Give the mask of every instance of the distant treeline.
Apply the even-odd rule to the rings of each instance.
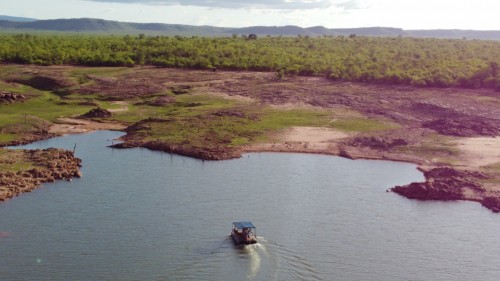
[[[122,36],[76,35],[33,35],[25,34],[13,35],[5,34],[0,36],[0,61],[6,63],[50,65],[124,66],[145,65],[183,68],[241,70],[275,71],[278,78],[291,75],[323,76],[336,80],[375,83],[444,87],[493,88],[500,90],[500,42],[494,41],[401,38],[384,38],[351,36],[347,37],[326,36],[322,37],[264,37],[260,38],[241,36],[215,38],[211,37]]]

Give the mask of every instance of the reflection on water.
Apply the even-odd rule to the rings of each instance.
[[[76,155],[83,159],[83,179],[46,185],[33,192],[0,204],[0,280],[496,280],[499,274],[500,230],[500,217],[476,204],[468,202],[423,202],[408,200],[385,190],[393,186],[424,179],[414,165],[377,161],[355,161],[329,156],[297,154],[249,154],[238,160],[209,162],[141,149],[116,150],[106,147],[120,132],[98,132],[90,134],[67,136],[27,146],[33,148],[53,146],[72,150],[77,142]],[[237,248],[228,235],[232,221],[249,219],[257,226],[258,244]]]

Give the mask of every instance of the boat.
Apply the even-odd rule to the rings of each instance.
[[[245,245],[258,243],[257,242],[256,228],[251,222],[247,221],[238,221],[232,223],[231,237],[236,245]]]

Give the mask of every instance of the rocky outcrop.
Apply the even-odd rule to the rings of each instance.
[[[487,178],[487,176],[479,172],[473,171],[464,171],[458,170],[448,167],[443,167],[424,172],[426,178],[426,182],[416,182],[403,186],[397,186],[389,190],[411,199],[426,200],[439,200],[443,201],[458,200],[472,200],[464,194],[469,191],[480,196],[484,194],[485,190],[478,181]],[[496,208],[500,211],[500,199],[495,198],[485,199],[483,201],[483,205],[491,209]]]
[[[112,113],[109,111],[105,109],[98,107],[99,108],[95,108],[84,114],[79,117],[83,118],[108,118],[112,116]]]
[[[406,197],[410,199],[429,200],[440,200],[444,201],[455,200],[461,200],[465,199],[462,190],[461,181],[454,179],[440,179],[438,180],[428,181],[420,183],[415,183],[415,182],[405,186],[397,186],[391,189],[394,192]]]
[[[11,171],[0,173],[0,202],[25,192],[29,192],[41,186],[42,183],[51,182],[64,179],[69,180],[75,177],[81,177],[82,175],[79,169],[81,163],[81,159],[75,157],[73,152],[64,150],[51,148],[40,150],[27,150],[23,152],[24,156],[35,168],[15,172]]]
[[[21,102],[27,99],[25,95],[9,92],[4,91],[0,91],[0,104],[5,103],[9,104],[12,103]]]
[[[482,205],[487,208],[491,210],[496,213],[500,212],[500,198],[496,197],[485,197],[481,202]]]
[[[439,168],[435,168],[429,171],[423,172],[426,178],[425,182],[414,183],[404,186],[396,186],[390,190],[411,199],[428,200],[441,200],[445,201],[452,200],[462,200],[466,199],[464,195],[464,189],[468,189],[477,193],[481,193],[485,191],[483,187],[478,182],[478,180],[487,178],[487,176],[481,173],[474,171],[461,171],[448,167],[443,167]]]

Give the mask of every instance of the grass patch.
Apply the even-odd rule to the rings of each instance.
[[[453,165],[458,163],[457,160],[461,154],[461,150],[457,147],[456,143],[453,138],[436,134],[429,134],[420,146],[411,148],[411,153],[430,159],[434,158],[441,162]]]
[[[25,135],[47,131],[49,128],[51,123],[45,120],[38,117],[32,115],[6,114],[0,114],[0,145],[4,145],[8,144],[17,139],[21,139]]]
[[[137,99],[131,102],[127,111],[123,112],[117,112],[113,114],[113,119],[120,122],[127,123],[133,123],[150,117],[167,118],[169,117],[182,118],[192,117],[207,113],[224,108],[230,108],[238,104],[236,102],[213,96],[201,94],[194,95],[184,95],[175,97],[175,102],[169,105],[160,107],[143,104],[144,99]],[[105,108],[110,105],[103,104],[102,107]]]
[[[82,100],[77,99],[73,100],[62,99],[57,95],[47,92],[42,92],[39,96],[31,98],[23,102],[11,104],[0,104],[0,144],[4,145],[10,143],[15,140],[21,139],[26,135],[36,133],[42,133],[47,131],[52,123],[59,117],[69,117],[85,113],[95,106],[81,105],[79,104]]]
[[[30,97],[36,97],[42,94],[42,91],[35,89],[23,84],[13,84],[0,81],[0,90],[6,91],[10,92],[23,94],[29,98]]]
[[[459,152],[459,150],[451,147],[446,147],[440,146],[438,147],[426,144],[424,145],[415,147],[411,147],[410,150],[420,155],[440,157],[447,157],[458,156]]]
[[[23,115],[35,116],[52,122],[60,117],[66,117],[83,114],[92,108],[92,106],[84,106],[80,105],[76,102],[69,102],[54,94],[46,92],[44,92],[38,97],[32,98],[24,102],[6,105],[0,105],[0,112],[4,115]]]
[[[81,84],[88,82],[90,80],[86,76],[90,75],[104,77],[115,77],[122,74],[125,74],[131,71],[131,69],[126,67],[77,67],[79,68],[74,68],[69,71],[69,76],[77,82]]]
[[[330,113],[326,111],[300,110],[278,110],[258,105],[235,106],[231,107],[232,101],[216,99],[214,104],[214,97],[209,97],[210,101],[199,99],[195,100],[200,104],[196,109],[183,108],[177,103],[171,107],[169,111],[158,119],[140,122],[136,127],[134,134],[139,135],[147,140],[157,140],[171,144],[205,148],[215,146],[235,147],[266,139],[267,133],[279,130],[292,126],[329,126]]]
[[[1,69],[0,74],[0,79],[5,79],[15,74],[16,75],[22,71],[22,69],[20,65],[6,64],[8,65],[1,65],[0,68]]]
[[[350,119],[343,119],[335,120],[331,122],[330,126],[336,129],[348,132],[366,132],[387,130],[396,129],[400,126],[393,123],[385,122],[378,120],[369,119],[363,118],[352,118]]]
[[[26,158],[23,152],[18,150],[14,150],[2,149],[0,147],[0,171],[5,172],[13,172],[24,171],[30,169],[34,167]]]
[[[13,142],[11,141],[15,141],[18,137],[17,135],[11,134],[0,133],[0,146],[4,145],[8,145],[9,144]]]
[[[445,163],[449,165],[453,165],[458,163],[457,160],[460,153],[460,150],[451,145],[445,145],[424,143],[419,146],[402,147],[398,148],[400,152],[411,155],[415,155],[427,159],[433,159],[434,162],[438,162]]]
[[[257,125],[262,128],[268,130],[276,130],[292,126],[329,126],[330,113],[328,111],[300,109],[288,110],[264,109],[264,114],[261,121]]]

